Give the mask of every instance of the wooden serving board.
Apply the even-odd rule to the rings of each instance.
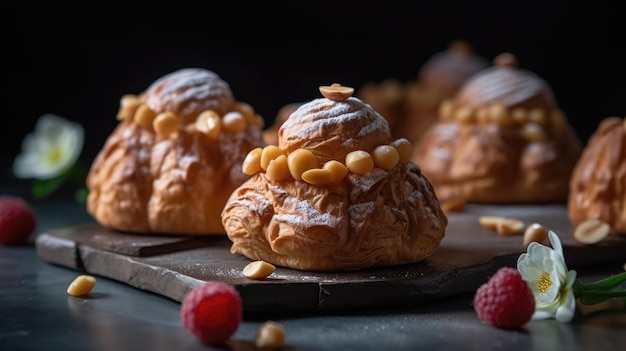
[[[449,213],[446,234],[440,246],[432,256],[422,262],[392,267],[333,273],[306,272],[280,267],[266,280],[253,280],[245,277],[241,271],[251,261],[246,257],[230,253],[230,240],[225,236],[195,237],[145,235],[123,233],[104,228],[94,223],[42,232],[36,239],[37,253],[43,260],[72,269],[117,280],[140,289],[156,293],[180,302],[192,288],[210,280],[224,281],[233,285],[240,292],[245,312],[266,311],[324,311],[418,304],[425,301],[473,292],[499,268],[505,266],[515,267],[519,255],[525,251],[522,235],[504,236],[481,226],[478,220],[479,216],[504,216],[523,220],[526,224],[539,223],[556,232],[562,240],[567,265],[572,268],[607,262],[626,261],[626,236],[612,236],[595,245],[578,244],[573,237],[573,228],[568,219],[566,207],[562,205],[506,206],[468,204],[463,212]]]

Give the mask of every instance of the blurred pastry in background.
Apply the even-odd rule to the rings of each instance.
[[[626,119],[613,116],[602,120],[597,129],[587,142],[573,172],[570,182],[570,192],[568,202],[568,212],[570,220],[574,225],[578,225],[588,220],[599,220],[609,224],[613,234],[626,234]]]
[[[380,83],[367,82],[357,91],[357,96],[370,105],[389,121],[391,133],[396,137],[405,138],[412,142],[416,142],[424,131],[436,120],[439,103],[445,99],[452,97],[464,82],[474,74],[489,66],[489,62],[475,53],[472,47],[467,41],[457,40],[450,43],[447,49],[434,54],[421,66],[415,79],[405,83],[393,78],[386,79]]]
[[[161,233],[187,235],[225,234],[220,215],[224,205],[233,190],[250,177],[241,171],[242,162],[249,151],[264,144],[262,138],[263,120],[250,105],[235,99],[229,85],[212,71],[198,68],[185,68],[163,76],[151,84],[146,91],[138,95],[129,94],[122,97],[118,114],[118,124],[93,162],[87,178],[88,194],[87,210],[99,224],[116,230],[139,233]]]
[[[269,145],[274,145],[278,144],[278,131],[280,127],[289,116],[292,113],[303,103],[301,102],[296,102],[292,103],[289,103],[281,107],[275,117],[271,125],[266,128],[263,132],[263,138],[265,142]]]
[[[582,144],[563,111],[559,108],[550,85],[535,73],[519,68],[516,57],[508,52],[495,57],[493,66],[479,72],[466,81],[453,98],[445,100],[440,106],[438,119],[415,145],[412,158],[433,185],[440,199],[450,199],[461,198],[468,202],[487,203],[530,203],[567,202],[568,182],[575,164],[582,150]]]

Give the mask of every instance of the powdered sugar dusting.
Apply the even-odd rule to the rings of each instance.
[[[232,92],[229,85],[216,74],[209,70],[197,68],[189,68],[176,71],[162,77],[153,83],[146,92],[149,96],[147,103],[149,107],[155,111],[162,111],[175,106],[180,106],[182,114],[191,114],[202,110],[211,109],[219,110],[222,106],[229,105],[233,100]]]
[[[312,206],[309,201],[297,199],[292,197],[288,197],[285,202],[286,207],[295,209],[294,213],[277,214],[273,217],[277,220],[288,223],[288,224],[303,227],[328,226],[332,223],[330,214],[326,213],[322,213]]]
[[[389,173],[389,172],[381,168],[375,168],[365,175],[358,175],[352,174],[348,175],[353,187],[350,195],[352,200],[359,198],[360,194],[370,189],[377,183],[384,179]]]
[[[388,125],[385,119],[381,116],[369,106],[357,98],[352,97],[341,102],[337,102],[323,98],[317,99],[302,105],[284,122],[282,128],[292,128],[297,125],[304,123],[311,123],[307,127],[296,131],[289,137],[304,137],[308,138],[319,135],[324,131],[336,129],[338,125],[345,124],[361,120],[366,121],[356,135],[352,136],[345,136],[349,139],[343,143],[357,143],[357,141],[351,142],[350,138],[358,139],[376,133],[389,133]]]

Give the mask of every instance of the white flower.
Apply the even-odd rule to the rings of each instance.
[[[576,271],[567,269],[561,243],[556,233],[550,230],[548,235],[552,248],[535,242],[529,245],[526,253],[521,254],[517,263],[518,270],[529,285],[535,298],[536,308],[532,319],[536,320],[541,319],[554,318],[560,322],[570,322],[575,314],[576,300],[572,286],[576,280]]]
[[[13,173],[19,178],[51,179],[61,174],[73,165],[77,160],[82,150],[84,139],[84,132],[81,125],[52,114],[45,114],[40,117],[33,133],[27,135],[23,141],[22,148],[22,153],[17,156],[13,164]]]

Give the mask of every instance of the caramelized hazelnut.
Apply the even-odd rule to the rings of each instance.
[[[360,175],[364,175],[368,173],[372,170],[374,166],[374,162],[372,156],[368,153],[364,151],[360,150],[356,150],[351,152],[346,155],[346,161],[345,163],[348,169],[353,173]]]
[[[337,183],[344,179],[348,172],[348,168],[342,163],[335,160],[330,160],[323,165],[323,169],[327,170],[331,173],[332,177],[331,183]]]
[[[532,122],[527,123],[523,126],[522,133],[523,136],[526,140],[534,142],[541,142],[546,140],[547,138],[546,134],[543,128],[539,124]]]
[[[136,95],[132,94],[125,94],[120,100],[120,108],[118,112],[117,119],[120,120],[126,120],[133,117],[135,115],[137,108],[141,105],[141,101]]]
[[[319,168],[319,163],[316,158],[314,154],[310,151],[306,149],[298,149],[288,154],[288,164],[291,175],[294,179],[298,180],[302,180],[302,175],[304,172],[314,168]]]
[[[333,181],[333,174],[329,170],[321,168],[313,168],[315,169],[310,169],[302,173],[302,179],[306,182],[310,184],[320,186],[328,184]]]
[[[392,146],[395,147],[398,153],[399,157],[399,161],[405,163],[409,161],[411,157],[412,151],[412,146],[410,142],[405,138],[400,138],[391,143]]]
[[[262,151],[260,163],[262,168],[266,170],[271,160],[275,159],[279,156],[284,154],[283,150],[278,147],[279,146],[271,145],[267,145],[269,146],[264,147]]]
[[[272,321],[267,321],[261,325],[255,334],[254,341],[255,346],[260,349],[264,350],[268,350],[279,349],[283,347],[285,342],[285,332],[284,327],[280,324],[276,322]]]
[[[399,154],[396,148],[390,145],[380,145],[373,150],[372,155],[375,164],[379,167],[384,169],[389,170],[395,167],[399,162]]]
[[[276,158],[271,160],[268,165],[266,170],[266,174],[269,179],[276,181],[288,179],[290,175],[287,158],[283,153]]]
[[[162,135],[167,136],[177,131],[180,125],[179,120],[173,112],[165,112],[158,114],[155,118],[153,122],[153,128],[158,134]]]
[[[195,124],[197,130],[202,132],[214,139],[217,139],[221,130],[222,126],[222,122],[220,117],[214,110],[208,110],[201,113],[197,118]]]
[[[156,115],[154,111],[153,111],[146,105],[141,104],[137,109],[134,116],[134,122],[140,126],[145,129],[152,130],[153,121]]]
[[[258,147],[249,152],[246,156],[242,164],[242,172],[247,175],[251,175],[255,174],[259,172],[263,169],[261,166],[261,156],[263,149]]]
[[[343,101],[347,99],[352,96],[354,92],[354,88],[342,86],[338,83],[334,83],[329,86],[320,86],[319,89],[322,95],[328,99],[339,102]]]
[[[243,274],[248,278],[257,280],[260,279],[265,279],[275,271],[275,266],[267,262],[260,260],[254,261],[245,266],[243,270]]]
[[[536,223],[531,224],[533,225],[528,226],[524,234],[523,239],[524,246],[528,246],[532,242],[543,243],[548,235],[548,231],[543,225]]]
[[[583,222],[578,225],[575,229],[574,234],[574,238],[579,242],[585,244],[595,244],[601,241],[609,235],[611,229],[609,224],[603,221],[595,219],[591,219]]]
[[[247,125],[246,120],[242,113],[236,111],[232,111],[225,114],[222,118],[222,122],[224,130],[231,133],[237,133],[243,131]]]

